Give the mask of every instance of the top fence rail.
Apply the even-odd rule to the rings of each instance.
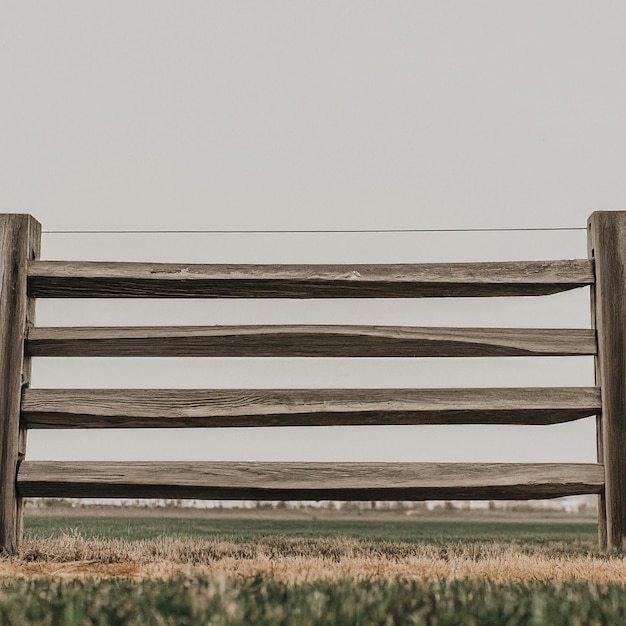
[[[398,298],[547,295],[594,284],[593,262],[589,260],[562,260],[557,261],[451,263],[429,264],[343,265],[226,265],[149,263],[34,261],[28,264],[28,294],[32,297],[83,298]]]

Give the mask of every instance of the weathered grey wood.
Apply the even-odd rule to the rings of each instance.
[[[32,263],[29,267],[29,293],[36,297],[80,297],[133,298],[137,297],[250,298],[405,298],[412,297],[541,295],[549,294],[593,284],[593,268],[590,260],[562,260],[556,261],[373,265],[211,265],[49,261]]]
[[[607,531],[606,502],[604,489],[598,495],[598,542],[600,550],[606,551],[607,547]],[[599,464],[604,464],[604,459],[602,435],[602,414],[596,415],[596,440],[597,460]],[[597,326],[596,321],[596,289],[595,284],[591,286],[590,295],[590,309],[591,327],[595,335]],[[594,360],[594,369],[595,385],[601,387],[601,378],[600,363],[596,353]],[[588,255],[591,260],[594,256],[594,237],[589,226],[587,239],[588,249]]]
[[[87,328],[83,327],[31,328],[27,342],[27,352],[33,356],[84,357],[134,356],[155,357],[193,356],[216,357],[402,357],[541,356],[592,355],[596,353],[595,331],[588,329],[514,329],[492,328],[430,328],[363,326],[285,326],[140,327]]]
[[[243,463],[239,462],[199,463],[168,462],[164,463],[118,462],[112,463],[87,462],[23,462],[18,477],[18,490],[23,497],[71,497],[186,498],[221,499],[330,499],[363,500],[492,499],[511,499],[547,498],[600,492],[604,484],[603,466],[594,464],[458,464],[420,463]]]
[[[20,401],[22,385],[30,381],[30,360],[24,357],[24,341],[26,325],[34,321],[34,302],[27,299],[27,262],[39,255],[40,224],[30,216],[18,214],[0,214],[0,551],[12,554],[18,550],[22,524],[21,501],[16,492],[15,485],[18,466],[25,453],[26,433],[20,427]]]
[[[291,426],[338,425],[458,424],[465,423],[522,424],[551,424],[569,421],[596,414],[600,409],[600,391],[594,388],[496,388],[492,389],[378,389],[242,390],[120,389],[116,390],[86,389],[32,389],[24,391],[22,403],[22,419],[28,428],[95,428]]]
[[[601,430],[602,442],[600,451],[606,468],[606,540],[608,549],[623,551],[626,547],[626,212],[595,212],[589,219],[589,235],[591,252],[595,262],[596,277],[595,294],[595,322],[598,338],[598,352],[596,374],[602,389],[602,419]]]

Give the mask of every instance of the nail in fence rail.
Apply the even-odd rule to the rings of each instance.
[[[624,255],[626,213],[601,212],[590,216],[590,259],[557,261],[379,265],[203,265],[38,261],[39,224],[28,216],[1,216],[2,306],[1,373],[5,390],[0,418],[2,524],[0,549],[15,553],[20,535],[19,496],[138,497],[403,499],[464,498],[537,498],[588,493],[600,494],[600,541],[611,549],[623,549],[626,526],[624,483],[626,438],[624,427],[626,367]],[[507,424],[553,424],[598,414],[598,464],[267,463],[63,463],[22,461],[26,428],[283,426],[287,425],[484,423]],[[596,355],[596,388],[346,390],[338,389],[280,390],[124,390],[28,389],[30,356],[245,356],[358,357],[583,355]],[[133,328],[32,328],[34,297],[78,298],[388,298],[546,295],[591,285],[594,329],[493,329],[351,326],[272,326]]]

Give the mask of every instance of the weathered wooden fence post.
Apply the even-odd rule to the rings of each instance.
[[[599,501],[599,535],[601,548],[621,551],[626,548],[626,212],[593,212],[588,223],[588,236],[589,254],[595,261],[595,285],[592,291],[592,320],[597,331],[598,353],[596,360],[596,384],[601,387],[602,414],[598,422],[598,461],[605,465],[605,494]]]
[[[24,343],[26,326],[34,322],[34,299],[27,297],[27,260],[39,257],[41,226],[32,216],[20,214],[0,214],[0,552],[16,553],[21,535],[22,509],[16,490],[17,467],[25,453],[26,431],[20,428],[20,399],[22,386],[30,381],[30,359],[24,358]]]

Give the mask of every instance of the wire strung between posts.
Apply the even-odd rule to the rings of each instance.
[[[342,230],[323,229],[303,230],[180,230],[44,230],[42,234],[61,234],[65,235],[84,234],[113,234],[117,235],[136,234],[142,235],[148,234],[255,234],[380,234],[425,233],[467,233],[490,232],[544,232],[567,231],[586,231],[584,227],[541,227],[539,228],[472,228],[450,229],[360,229],[356,230],[350,229]]]

